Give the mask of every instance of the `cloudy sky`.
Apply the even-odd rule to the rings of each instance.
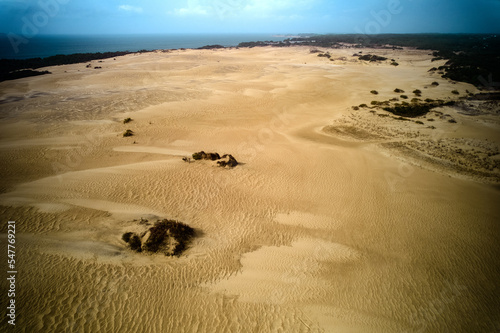
[[[0,0],[0,33],[29,33],[34,26],[41,34],[92,34],[143,33],[406,33],[415,32],[466,33],[471,32],[500,33],[500,0],[143,0]]]

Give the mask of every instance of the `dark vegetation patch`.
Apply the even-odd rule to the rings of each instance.
[[[224,49],[225,47],[221,45],[217,44],[213,44],[215,45],[207,45],[197,48],[200,49]]]
[[[239,47],[268,46],[285,46],[302,45],[327,48],[343,48],[350,47],[355,48],[400,49],[407,47],[425,50],[436,50],[433,54],[434,60],[447,60],[444,66],[431,68],[431,72],[436,72],[449,79],[473,84],[479,88],[488,88],[489,81],[498,82],[500,77],[500,35],[496,34],[388,34],[366,35],[360,34],[324,35],[311,34],[287,39],[282,42],[259,42],[241,43]],[[489,80],[491,74],[493,80]]]
[[[382,109],[399,116],[409,117],[412,118],[422,116],[427,114],[431,109],[442,106],[451,106],[456,103],[453,101],[443,102],[445,101],[435,101],[428,103],[403,103],[401,104],[397,103],[392,106],[385,107]]]
[[[329,59],[331,58],[331,54],[327,52],[325,53],[321,53],[316,56],[321,57],[325,57]]]
[[[359,60],[373,62],[379,62],[387,60],[387,58],[385,57],[369,54],[365,54],[367,55],[361,55],[359,56]]]
[[[221,167],[229,167],[231,168],[237,166],[238,164],[237,160],[230,154],[225,154],[221,157],[218,153],[205,153],[204,151],[200,151],[192,154],[192,158],[195,160],[204,160],[217,161],[217,165]],[[183,160],[185,160],[184,157]]]
[[[30,77],[48,74],[52,73],[48,71],[37,71],[29,69],[25,69],[23,70],[18,70],[11,72],[5,73],[1,73],[0,71],[0,82],[2,81],[9,80],[13,80],[26,77]]]
[[[38,73],[47,74],[50,72],[37,72],[33,70],[44,67],[62,65],[88,62],[93,60],[104,59],[134,53],[126,51],[124,52],[87,53],[82,53],[67,55],[59,55],[43,58],[19,59],[0,59],[0,82],[2,81],[16,79],[36,75],[42,75],[40,74],[33,74],[33,72]]]
[[[397,88],[393,90],[395,91],[393,92],[398,93],[404,93],[405,91],[401,89]]]
[[[134,132],[132,130],[128,129],[123,133],[123,137],[129,137],[134,135]]]
[[[371,90],[373,91],[370,91],[370,93],[377,95],[378,93],[379,92],[375,90]]]
[[[180,256],[185,250],[195,235],[195,230],[186,224],[178,221],[165,219],[163,220],[158,220],[154,225],[145,232],[139,235],[132,232],[127,232],[123,234],[122,239],[124,241],[129,245],[132,250],[139,252],[162,253],[168,256]]]
[[[124,124],[128,123],[132,121],[132,118],[128,117],[129,118],[125,118],[123,121]]]

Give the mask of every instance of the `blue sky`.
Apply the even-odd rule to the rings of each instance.
[[[36,29],[39,34],[92,34],[143,33],[422,33],[427,32],[450,33],[500,33],[500,0],[236,0],[152,0],[146,1],[126,0],[0,0],[0,32],[4,33],[29,34]]]

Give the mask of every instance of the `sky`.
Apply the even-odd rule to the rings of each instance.
[[[361,33],[365,34],[382,33],[500,33],[500,0],[142,0],[0,0],[0,33],[24,34],[26,38],[36,34],[102,34],[197,33],[262,33],[285,34],[308,33]]]

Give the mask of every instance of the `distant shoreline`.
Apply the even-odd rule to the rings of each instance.
[[[343,35],[327,35],[297,36],[278,41],[271,40],[261,41],[241,42],[236,46],[231,47],[261,47],[265,46],[280,47],[289,47],[298,45],[322,48],[354,48],[393,49],[408,47],[433,51],[434,60],[447,60],[446,64],[435,68],[436,71],[442,72],[443,77],[458,81],[470,83],[481,89],[491,90],[496,87],[491,79],[491,86],[488,86],[488,77],[500,78],[500,36],[493,34],[402,34],[362,35],[347,34]],[[78,53],[66,55],[56,55],[43,58],[17,59],[0,59],[0,82],[25,77],[50,73],[36,71],[36,69],[45,67],[88,62],[94,60],[106,59],[129,54],[148,52],[160,50],[175,50],[179,48],[163,49],[150,50],[145,49],[133,52],[127,51],[87,53]],[[221,44],[207,44],[207,45],[195,48],[180,48],[181,49],[223,49],[228,47]]]

